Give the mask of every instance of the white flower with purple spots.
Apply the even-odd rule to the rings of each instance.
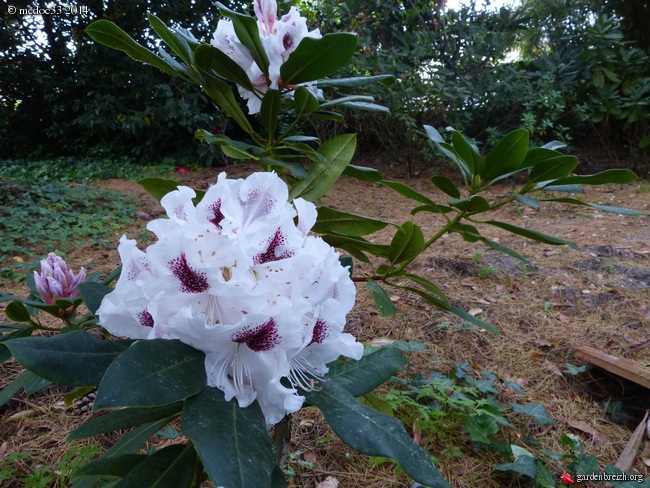
[[[137,248],[135,241],[122,237],[119,247],[123,268],[115,289],[105,297],[97,313],[102,326],[114,335],[142,339],[178,339],[204,352],[208,385],[223,390],[228,401],[235,397],[242,408],[258,400],[270,426],[286,415],[299,409],[304,401],[296,388],[309,389],[327,372],[327,364],[342,355],[357,359],[361,357],[364,348],[349,334],[343,332],[347,314],[354,304],[355,288],[346,269],[340,265],[337,253],[321,239],[307,234],[316,221],[316,206],[299,198],[289,204],[287,185],[274,173],[256,173],[245,179],[230,180],[222,173],[197,204],[192,203],[196,193],[184,186],[166,195],[161,201],[168,217],[150,222],[148,227],[159,239],[143,252]]]
[[[277,17],[277,2],[273,0],[255,0],[254,7],[261,42],[269,60],[268,79],[254,61],[249,51],[239,40],[230,19],[223,19],[219,21],[211,43],[215,47],[221,50],[237,63],[246,73],[257,93],[238,86],[239,94],[246,100],[250,115],[257,113],[261,110],[261,96],[270,89],[279,89],[281,84],[280,73],[280,68],[304,38],[308,37],[317,39],[321,38],[320,30],[316,29],[309,31],[307,27],[306,19],[300,15],[295,7],[291,7],[290,11],[279,19]],[[314,83],[304,84],[316,97],[322,98],[322,92],[316,88]]]

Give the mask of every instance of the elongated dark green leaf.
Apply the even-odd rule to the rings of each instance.
[[[356,101],[361,101],[370,102],[374,101],[374,97],[366,95],[351,95],[343,97],[337,99],[329,100],[321,104],[321,108],[325,108],[342,104],[347,102]]]
[[[182,403],[178,402],[173,404],[151,407],[133,407],[112,411],[88,421],[76,429],[68,436],[67,440],[75,440],[117,430],[131,427],[171,417],[178,413],[182,410]]]
[[[235,98],[231,88],[224,82],[214,77],[204,77],[203,89],[208,96],[213,100],[244,130],[249,134],[253,134],[254,131],[250,123],[241,109]]]
[[[156,339],[137,341],[113,362],[107,370],[100,384],[94,404],[96,410],[125,407],[147,407],[172,404],[196,394],[206,388],[206,376],[204,364],[205,354],[177,340]]]
[[[451,305],[448,298],[445,294],[440,288],[430,281],[418,275],[410,274],[406,273],[405,277],[417,284],[425,290],[429,292],[433,293],[438,296],[441,301],[446,305],[445,309],[448,309]]]
[[[369,279],[367,283],[366,288],[371,291],[374,300],[382,316],[385,317],[395,315],[397,308],[390,298],[390,297],[382,287],[372,279]]]
[[[316,80],[330,75],[337,71],[347,64],[354,54],[357,43],[357,35],[340,32],[327,34],[320,39],[316,39],[307,37],[302,40],[296,50],[292,52],[287,60],[281,67],[281,77],[285,85],[293,85]]]
[[[255,62],[264,74],[268,74],[269,60],[259,35],[259,30],[257,22],[253,17],[239,13],[228,8],[217,1],[217,5],[222,15],[232,20],[233,26],[238,39],[249,51]]]
[[[354,88],[377,82],[381,83],[383,85],[389,86],[395,84],[395,77],[391,75],[374,75],[376,76],[355,77],[331,79],[321,79],[317,81],[318,86],[330,86],[337,87]]]
[[[383,175],[377,170],[373,168],[349,164],[344,171],[344,174],[355,178],[360,180],[373,182],[380,181],[384,179]]]
[[[454,161],[460,170],[465,180],[469,179],[472,176],[469,168],[463,160],[459,157],[454,148],[454,147],[444,141],[444,139],[436,129],[431,126],[424,125],[426,135],[431,139],[441,152]]]
[[[190,443],[186,445],[172,445],[161,449],[135,465],[115,488],[141,488],[145,486],[149,488],[191,488],[194,475],[194,471],[196,467],[196,451]]]
[[[6,341],[30,336],[34,329],[28,326],[26,326],[11,331],[11,332],[0,335],[0,364],[2,364],[13,356],[9,349],[2,343]]]
[[[315,225],[313,226],[312,231],[319,233],[334,233],[349,236],[361,236],[373,233],[386,227],[389,223],[384,221],[333,209],[325,206],[318,207],[318,217]]]
[[[344,102],[339,105],[341,107],[356,110],[379,112],[390,113],[390,109],[385,106],[373,103],[366,102],[360,101],[351,101],[347,102]]]
[[[611,169],[592,175],[582,175],[570,176],[553,181],[551,185],[568,185],[572,184],[587,185],[618,184],[626,184],[634,181],[638,179],[638,176],[632,171],[625,169]]]
[[[554,150],[541,147],[543,148],[534,148],[529,150],[521,166],[523,168],[527,168],[534,167],[547,161],[554,158],[564,156],[561,152]]]
[[[585,202],[576,198],[562,197],[556,198],[545,198],[541,201],[549,201],[567,203],[577,205],[588,206],[605,212],[633,216],[647,215],[647,213],[642,211],[621,207],[610,206]]]
[[[12,295],[3,293],[0,293],[0,303],[5,301],[14,300],[30,307],[45,311],[54,315],[58,315],[59,309],[56,305],[48,305],[43,302],[32,299],[26,299]],[[30,297],[33,298],[33,295],[30,294]]]
[[[330,234],[326,234],[321,236],[327,243],[335,247],[347,250],[349,245],[359,250],[367,252],[379,257],[387,258],[389,246],[385,245],[375,244],[367,240],[360,237],[352,237]]]
[[[386,180],[382,180],[381,184],[390,188],[400,194],[408,198],[424,204],[429,205],[435,206],[436,204],[430,199],[424,195],[405,184],[398,182]]]
[[[540,201],[536,198],[527,195],[517,194],[513,196],[516,201],[532,208],[538,209],[540,206]]]
[[[530,184],[562,178],[570,174],[578,164],[578,159],[574,156],[561,156],[546,160],[543,164],[539,164],[533,167],[528,180]]]
[[[389,258],[392,264],[396,264],[413,259],[423,251],[425,246],[425,241],[423,233],[420,227],[410,221],[406,221],[396,232],[391,242],[389,249]]]
[[[457,208],[463,211],[471,213],[478,213],[487,211],[490,207],[489,202],[483,197],[479,195],[472,195],[468,197],[463,199],[453,199],[448,201],[449,205]]]
[[[543,425],[548,424],[554,425],[558,423],[553,419],[549,417],[544,404],[538,403],[532,403],[524,405],[513,403],[509,403],[515,413],[523,414],[528,415],[534,418],[538,422]]]
[[[485,166],[485,161],[481,156],[463,136],[457,131],[452,131],[452,142],[457,155],[464,161],[469,169],[471,174],[482,174]]]
[[[542,233],[503,222],[495,221],[485,221],[484,223],[498,227],[515,234],[543,243],[553,245],[566,245],[575,249],[579,249],[577,245],[571,242],[558,238],[546,235]]]
[[[294,92],[294,103],[298,117],[304,117],[319,109],[319,102],[313,94],[308,89],[303,86],[299,86]]]
[[[334,112],[322,110],[317,110],[310,115],[314,118],[321,120],[330,120],[338,122],[342,122],[344,120],[344,116],[342,114]]]
[[[335,382],[340,385],[354,397],[359,397],[373,390],[387,381],[406,365],[408,361],[397,349],[390,347],[383,347],[375,352],[365,355],[359,360],[338,360],[328,364],[329,370],[325,380]]]
[[[399,288],[407,290],[413,292],[421,297],[430,304],[439,309],[449,311],[451,310],[451,305],[446,296],[442,300],[437,294],[433,295],[430,293],[414,287],[409,286],[395,285]]]
[[[280,92],[277,90],[269,89],[264,95],[261,106],[260,115],[262,122],[267,130],[269,140],[273,139],[278,123],[278,119],[282,105],[282,98]]]
[[[537,471],[537,460],[532,456],[525,455],[516,457],[515,461],[511,463],[506,463],[497,465],[492,469],[499,471],[509,471],[522,474],[531,478],[535,478]]]
[[[11,340],[5,343],[19,362],[24,366],[38,375],[51,381],[70,386],[86,386],[99,384],[104,373],[111,363],[125,350],[133,343],[129,340],[102,340],[84,331],[75,331],[69,333],[48,337],[31,337]]]
[[[80,477],[87,476],[103,476],[124,477],[139,464],[150,457],[143,454],[124,454],[122,455],[109,457],[103,456],[95,460],[93,460],[81,466],[72,473],[72,479],[74,480]]]
[[[380,413],[360,403],[338,382],[322,383],[320,389],[304,393],[308,401],[319,408],[332,429],[350,447],[367,455],[388,457],[398,462],[407,474],[419,483],[432,487],[450,487],[434,466],[429,454],[419,446],[408,436],[401,421],[395,418]]]
[[[108,20],[102,19],[94,22],[87,27],[85,31],[92,39],[102,44],[111,48],[123,51],[129,56],[134,59],[151,65],[170,75],[176,76],[176,72],[174,68],[155,54],[144,47],[131,38],[127,33]]]
[[[208,44],[200,44],[197,48],[194,54],[194,60],[196,67],[202,70],[202,76],[211,75],[213,72],[227,80],[232,82],[250,91],[254,91],[254,88],[246,72],[234,61],[227,55],[220,50],[213,46]]]
[[[158,178],[146,178],[138,180],[138,184],[139,184],[156,199],[160,201],[166,194],[177,189],[181,184],[173,180]]]
[[[441,205],[423,205],[415,208],[410,212],[411,215],[415,215],[418,213],[423,212],[438,213],[442,213],[442,214],[451,212],[454,210],[450,207]]]
[[[482,236],[476,235],[482,243],[483,242],[492,248],[510,256],[526,264],[530,264],[528,260],[524,256],[510,248],[499,243],[486,238]]]
[[[319,138],[314,136],[298,135],[294,135],[292,136],[287,137],[283,140],[286,142],[295,142],[302,143],[311,142],[315,142],[319,143],[320,142]]]
[[[240,408],[236,400],[226,401],[223,392],[214,388],[208,388],[202,392],[186,401],[182,416],[182,430],[192,441],[208,475],[215,485],[236,488],[266,487],[271,485],[271,479],[275,464],[275,451],[273,441],[269,435],[262,412],[257,402],[246,408]]]
[[[9,303],[5,309],[5,313],[8,318],[13,321],[18,322],[28,322],[31,318],[29,312],[23,303],[17,301],[13,301]]]
[[[309,173],[305,169],[302,164],[297,162],[293,163],[265,157],[261,157],[259,161],[261,165],[267,166],[273,169],[284,168],[289,169],[292,175],[297,178],[301,178],[305,177]]]
[[[450,307],[450,311],[459,317],[470,323],[490,332],[492,332],[496,334],[500,334],[499,329],[493,325],[478,318],[470,314],[464,310],[454,306]]]
[[[41,390],[52,383],[51,382],[42,378],[28,370],[23,370],[19,376],[4,387],[4,389],[0,391],[0,407],[7,403],[9,401],[23,388],[26,394],[29,395]]]
[[[529,134],[527,130],[520,129],[511,132],[501,139],[488,155],[485,160],[485,179],[490,180],[499,176],[519,169],[525,159],[529,146]]]
[[[355,134],[346,134],[334,137],[327,141],[319,148],[318,152],[326,158],[329,164],[323,164],[319,162],[315,162],[310,169],[307,177],[297,183],[291,188],[290,195],[290,199],[301,197],[308,201],[315,201],[322,197],[326,192],[338,179],[351,160],[354,154],[357,140]]]
[[[79,284],[78,289],[85,305],[94,316],[104,297],[114,289],[101,283],[87,281]]]
[[[118,442],[105,453],[103,457],[111,457],[126,454],[132,454],[138,452],[148,439],[166,426],[172,419],[172,417],[142,425],[128,432],[121,437]]]
[[[431,178],[432,183],[439,189],[445,193],[453,198],[460,199],[460,191],[456,185],[448,178],[440,175],[436,175]]]
[[[166,24],[153,14],[147,14],[148,20],[154,30],[161,38],[175,53],[181,57],[185,63],[189,65],[193,64],[193,53],[187,41],[183,36],[179,36],[165,25]]]
[[[568,193],[582,193],[582,186],[577,184],[565,185],[556,185],[545,185],[543,188],[544,191],[554,191]]]

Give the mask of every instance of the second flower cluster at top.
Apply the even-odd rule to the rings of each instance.
[[[309,389],[327,370],[326,364],[343,355],[357,359],[363,355],[363,346],[343,330],[347,315],[354,303],[356,290],[347,270],[341,266],[336,252],[320,238],[308,235],[318,216],[314,205],[301,199],[288,203],[288,187],[278,176],[272,173],[256,173],[243,180],[230,180],[223,172],[197,205],[193,204],[196,193],[188,187],[181,187],[165,196],[161,202],[169,217],[152,221],[146,227],[159,238],[143,252],[136,247],[136,241],[122,237],[119,247],[123,268],[115,289],[105,297],[98,311],[100,324],[113,335],[141,339],[177,339],[206,353],[205,363],[208,385],[223,390],[228,401],[235,397],[243,408],[258,400],[269,426],[276,423],[286,414],[299,410],[304,400],[296,388]]]

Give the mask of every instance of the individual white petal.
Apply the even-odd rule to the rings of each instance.
[[[298,213],[298,228],[304,237],[306,237],[308,233],[316,222],[317,214],[316,206],[311,202],[309,202],[301,198],[297,198],[292,201]]]

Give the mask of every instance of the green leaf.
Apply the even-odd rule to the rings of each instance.
[[[390,403],[378,397],[372,393],[367,393],[357,399],[360,403],[377,411],[378,412],[388,416],[393,416],[393,409]]]
[[[203,89],[208,96],[213,100],[245,131],[249,134],[253,134],[254,131],[250,123],[237,102],[234,96],[232,89],[225,82],[213,77],[204,78]]]
[[[532,403],[525,405],[521,405],[514,403],[509,403],[515,413],[517,413],[532,416],[539,423],[543,425],[549,424],[552,425],[558,424],[555,420],[549,417],[547,413],[544,405],[540,403]]]
[[[147,14],[148,20],[154,30],[161,38],[173,51],[181,57],[186,64],[191,65],[193,61],[193,53],[187,41],[183,36],[179,36],[165,25],[159,18],[152,14]]]
[[[406,273],[405,277],[417,284],[425,290],[434,294],[446,305],[445,308],[447,311],[451,305],[450,304],[448,298],[442,290],[437,286],[429,280],[418,275],[410,274]]]
[[[588,474],[599,474],[600,472],[598,465],[598,458],[594,455],[587,455],[584,453],[580,453],[577,460],[569,465],[573,472],[573,473]]]
[[[431,139],[441,152],[454,161],[460,170],[465,180],[466,180],[472,177],[470,170],[464,161],[457,155],[455,148],[451,145],[446,143],[438,131],[434,128],[424,124],[425,134]]]
[[[28,322],[32,319],[25,305],[17,301],[11,301],[5,309],[5,313],[8,318],[13,321],[18,322]]]
[[[498,471],[515,472],[531,478],[535,478],[537,474],[537,460],[533,456],[527,455],[517,456],[513,463],[506,463],[495,466],[493,469]]]
[[[409,213],[412,215],[416,215],[417,213],[425,211],[426,212],[443,214],[448,213],[454,211],[451,207],[440,205],[423,205],[415,208]]]
[[[271,485],[271,478],[275,465],[275,453],[274,444],[267,430],[263,414],[257,402],[245,408],[240,407],[236,400],[226,401],[223,392],[215,388],[207,388],[199,394],[187,400],[184,407],[182,417],[182,432],[190,438],[212,482],[217,486],[232,488],[266,487]]]
[[[9,359],[14,356],[7,347],[3,343],[10,340],[15,339],[26,337],[29,337],[32,333],[34,329],[29,326],[21,327],[8,333],[0,335],[0,365]]]
[[[347,102],[357,101],[361,101],[370,102],[374,101],[374,97],[366,95],[351,95],[343,97],[337,99],[329,100],[321,104],[321,107],[324,108],[343,104]]]
[[[344,170],[344,174],[355,178],[364,181],[368,181],[375,182],[380,181],[384,179],[383,175],[377,170],[373,168],[349,164]]]
[[[529,184],[530,184],[562,178],[570,174],[578,164],[578,159],[574,156],[560,156],[552,159],[547,159],[543,164],[539,164],[533,167],[528,179]]]
[[[291,188],[290,195],[290,200],[299,197],[312,202],[321,198],[338,179],[351,160],[354,154],[357,140],[355,134],[346,134],[334,137],[327,141],[319,148],[318,153],[325,157],[329,164],[324,164],[319,162],[315,162],[310,169],[307,177],[297,183]]]
[[[376,351],[365,355],[359,360],[338,360],[328,364],[329,370],[326,376],[325,382],[334,382],[342,387],[354,397],[359,397],[373,390],[390,379],[408,363],[407,359],[396,349],[391,347],[383,347]]]
[[[149,488],[189,488],[193,486],[194,472],[196,465],[196,452],[192,444],[184,445],[177,444],[166,447],[156,452],[137,464],[119,483],[119,488],[141,488],[145,486]]]
[[[384,258],[388,258],[388,246],[384,245],[374,244],[367,240],[360,237],[351,237],[332,234],[325,234],[320,236],[329,244],[334,247],[338,248],[347,252],[356,258],[363,262],[370,262],[363,252],[368,252],[376,256]]]
[[[196,67],[202,70],[204,76],[209,75],[213,72],[227,80],[232,82],[252,92],[254,88],[246,72],[234,61],[227,55],[215,47],[209,44],[200,44],[197,48],[194,54],[194,58]]]
[[[525,168],[534,167],[540,164],[544,164],[548,160],[563,156],[561,152],[551,149],[543,147],[539,148],[534,148],[529,150],[520,168]]]
[[[311,114],[313,118],[321,120],[329,120],[339,122],[344,122],[344,117],[342,114],[334,112],[322,110],[317,110]]]
[[[274,169],[285,168],[289,169],[292,175],[297,178],[302,178],[307,176],[307,172],[301,163],[295,162],[287,162],[274,159],[266,157],[262,157],[259,161],[261,165],[267,166]]]
[[[113,291],[113,288],[100,283],[86,281],[78,285],[78,289],[81,297],[84,303],[91,313],[95,315],[104,297],[109,293]]]
[[[527,258],[510,248],[495,241],[493,241],[482,236],[477,235],[478,239],[482,242],[486,244],[491,248],[510,256],[526,264],[530,264]]]
[[[28,369],[40,376],[54,382],[71,386],[86,386],[99,384],[104,373],[111,363],[125,350],[132,344],[132,340],[102,340],[89,333],[82,331],[76,331],[49,337],[31,337],[12,340],[5,343],[20,363]]]
[[[334,381],[321,383],[320,389],[303,393],[308,401],[319,408],[330,426],[345,444],[362,453],[372,456],[384,456],[395,460],[416,481],[429,487],[449,487],[432,462],[429,454],[413,442],[406,432],[400,420],[380,413],[360,403],[341,385]]]
[[[534,479],[536,488],[556,488],[556,481],[552,473],[546,467],[542,462],[538,460],[537,463],[537,471],[536,475]]]
[[[69,441],[89,437],[116,430],[123,429],[172,417],[182,411],[182,403],[178,402],[173,404],[151,407],[136,407],[128,408],[112,411],[88,421],[70,433],[67,439]]]
[[[573,184],[571,185],[552,185],[544,186],[543,189],[545,191],[553,191],[569,193],[582,193],[582,185]]]
[[[356,101],[351,101],[349,102],[343,102],[338,106],[342,107],[355,110],[360,110],[378,112],[390,113],[390,109],[385,106],[373,103],[364,102]]]
[[[634,181],[638,179],[638,176],[632,171],[625,169],[611,169],[592,175],[582,175],[570,176],[549,182],[554,185],[568,185],[572,184],[587,185],[618,184],[626,184]]]
[[[454,306],[452,306],[449,311],[468,322],[490,332],[492,332],[496,334],[500,334],[500,330],[493,325],[486,322],[470,314],[464,310]]]
[[[106,457],[106,455],[89,462],[74,470],[71,476],[73,480],[86,476],[101,476],[124,477],[139,464],[150,457],[143,454],[122,454],[124,455]]]
[[[439,189],[445,193],[453,198],[460,199],[460,191],[456,185],[448,178],[440,175],[436,175],[431,178],[432,183]]]
[[[424,195],[413,189],[409,186],[403,183],[386,180],[382,180],[381,184],[412,200],[428,205],[435,206],[436,204],[430,199]]]
[[[382,75],[368,76],[332,79],[322,79],[318,80],[317,85],[321,87],[326,86],[350,88],[354,88],[378,82],[385,86],[389,86],[395,84],[395,77],[392,75],[387,75]]]
[[[318,207],[318,218],[311,231],[321,234],[324,233],[334,233],[347,236],[361,236],[374,233],[386,227],[389,223],[384,221],[333,209],[325,206]]]
[[[256,19],[247,15],[241,14],[228,8],[219,2],[216,3],[222,15],[232,20],[233,26],[238,39],[249,51],[255,62],[264,74],[268,74],[269,60],[260,38],[258,25]]]
[[[392,240],[389,249],[389,258],[392,264],[396,264],[413,259],[419,255],[425,248],[425,239],[421,228],[411,221],[407,221],[403,225],[399,227]]]
[[[294,92],[294,103],[298,117],[304,117],[309,115],[320,108],[319,102],[313,94],[308,89],[303,86],[299,86]]]
[[[23,378],[23,388],[26,395],[30,395],[39,391],[53,383],[45,378],[43,378],[28,370]]]
[[[538,199],[527,195],[517,194],[516,194],[512,197],[514,197],[515,201],[532,208],[537,209],[540,207],[540,203]]]
[[[105,453],[103,457],[110,457],[128,454],[136,453],[149,438],[154,435],[168,424],[172,419],[168,418],[140,426],[128,432],[121,437],[118,442]]]
[[[489,210],[490,206],[489,202],[483,197],[479,195],[471,195],[463,199],[453,199],[448,201],[449,205],[456,208],[460,209],[462,211],[470,213],[480,213]]]
[[[519,169],[525,159],[529,146],[529,134],[527,130],[520,129],[511,132],[501,139],[488,155],[485,159],[485,179],[490,180],[502,175]]]
[[[385,317],[395,315],[397,308],[383,288],[372,279],[369,279],[367,283],[366,288],[371,291],[375,303],[380,311],[381,315]]]
[[[269,140],[272,139],[277,127],[278,119],[282,106],[282,98],[279,90],[269,89],[264,95],[261,106],[260,115],[263,124],[267,130]]]
[[[357,35],[340,32],[327,34],[319,39],[306,37],[301,41],[296,50],[292,52],[287,60],[281,67],[280,73],[285,86],[298,84],[315,80],[328,76],[337,71],[347,64],[354,54],[357,43]]]
[[[23,388],[27,396],[37,392],[50,385],[51,382],[42,378],[28,370],[23,370],[21,374],[15,379],[6,385],[0,392],[0,408],[9,401]]]
[[[180,401],[196,394],[206,388],[205,354],[177,340],[154,339],[137,341],[113,362],[107,370],[99,386],[93,409],[99,410],[108,408],[131,407],[143,407],[165,405]]]
[[[544,234],[528,229],[523,228],[499,221],[485,221],[484,223],[498,227],[515,234],[540,242],[545,244],[556,245],[566,245],[575,249],[579,249],[577,245],[571,242]]]
[[[459,131],[452,131],[451,138],[452,136],[452,143],[457,154],[466,164],[472,175],[482,174],[485,166],[485,161],[481,156],[463,136]]]
[[[102,19],[94,22],[87,27],[85,31],[92,39],[108,47],[122,51],[135,60],[149,64],[173,76],[177,75],[175,69],[166,62],[156,55],[135,41],[124,31],[108,20]]]
[[[496,421],[492,416],[485,414],[474,414],[466,416],[463,420],[463,424],[469,435],[472,441],[490,445],[493,441],[491,437],[499,432],[499,428]]]
[[[157,178],[146,178],[136,181],[153,197],[159,201],[168,193],[177,189],[181,184],[173,180]]]
[[[560,197],[556,198],[544,198],[543,201],[551,201],[586,206],[598,209],[605,212],[631,216],[635,216],[646,215],[646,212],[622,207],[618,207],[589,203],[575,198],[565,197]]]

